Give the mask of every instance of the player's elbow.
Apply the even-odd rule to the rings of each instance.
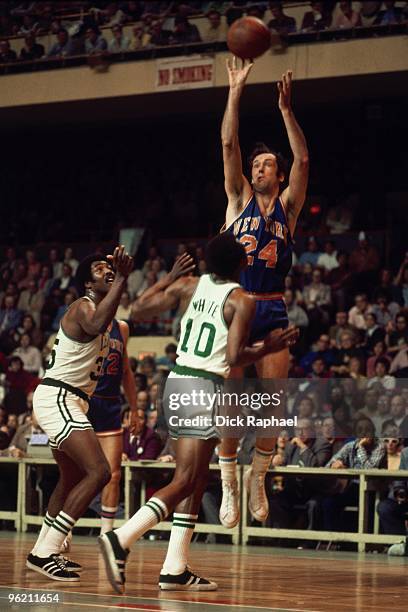
[[[301,167],[305,169],[307,169],[309,166],[309,156],[307,150],[306,152],[295,159],[296,163]]]

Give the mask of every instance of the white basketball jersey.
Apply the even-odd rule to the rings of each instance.
[[[223,314],[224,305],[229,294],[236,288],[240,287],[239,283],[225,282],[215,282],[210,275],[206,274],[201,277],[187,309],[181,321],[181,333],[178,348],[177,365],[189,368],[204,370],[224,377],[228,376],[230,368],[226,360],[226,353],[228,330]]]
[[[45,376],[68,384],[81,390],[89,396],[94,392],[104,360],[108,352],[109,344],[109,333],[100,334],[89,342],[79,342],[67,336],[60,325],[46,370]]]

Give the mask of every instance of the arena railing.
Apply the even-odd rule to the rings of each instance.
[[[231,535],[233,544],[248,544],[249,538],[277,538],[281,539],[356,543],[360,552],[365,552],[367,544],[393,544],[401,541],[402,535],[379,534],[379,520],[375,509],[373,533],[368,532],[369,507],[367,494],[372,484],[379,481],[403,480],[408,478],[408,470],[395,470],[375,469],[367,470],[319,468],[279,467],[270,470],[270,474],[287,476],[323,478],[324,477],[354,479],[359,481],[359,499],[357,509],[358,515],[356,532],[340,532],[303,529],[282,529],[250,524],[246,495],[242,485],[243,474],[247,466],[238,466],[239,481],[241,500],[241,521],[234,529],[229,530],[218,524],[197,523],[195,532],[202,533]],[[52,458],[32,458],[17,459],[1,457],[0,462],[0,478],[2,464],[16,463],[18,467],[18,492],[15,511],[0,511],[0,519],[13,520],[17,531],[26,531],[28,525],[42,525],[43,516],[26,513],[27,467],[31,465],[41,466],[56,465]],[[156,461],[127,461],[122,463],[124,474],[123,482],[124,490],[124,519],[118,520],[114,523],[121,526],[129,517],[131,503],[130,496],[132,477],[132,470],[167,470],[176,468],[174,463],[163,463]],[[81,518],[77,523],[77,527],[90,527],[99,528],[100,518]],[[171,521],[164,521],[157,525],[153,531],[170,531]],[[146,492],[146,483],[142,482],[140,504],[144,504]],[[213,472],[219,470],[218,464],[211,464],[210,468]]]

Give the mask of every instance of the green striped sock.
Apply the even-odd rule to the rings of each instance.
[[[184,572],[187,564],[189,547],[198,515],[178,513],[173,513],[173,521],[169,543],[166,558],[163,565],[162,573],[175,575]]]
[[[125,549],[130,548],[131,545],[141,537],[150,529],[166,518],[168,511],[166,504],[160,499],[156,497],[152,497],[122,526],[114,530],[119,540],[120,545]]]

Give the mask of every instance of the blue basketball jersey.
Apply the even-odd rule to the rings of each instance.
[[[123,360],[124,344],[118,321],[115,318],[112,322],[112,327],[109,333],[109,351],[104,361],[101,374],[98,381],[94,394],[100,397],[120,397],[120,388],[122,380],[123,370]]]
[[[244,289],[251,292],[264,293],[282,293],[284,289],[284,281],[292,265],[293,242],[288,226],[285,212],[280,198],[276,199],[274,208],[271,214],[265,217],[261,213],[254,193],[249,202],[240,215],[227,229],[244,245],[248,260],[248,265],[241,275],[240,282]]]

